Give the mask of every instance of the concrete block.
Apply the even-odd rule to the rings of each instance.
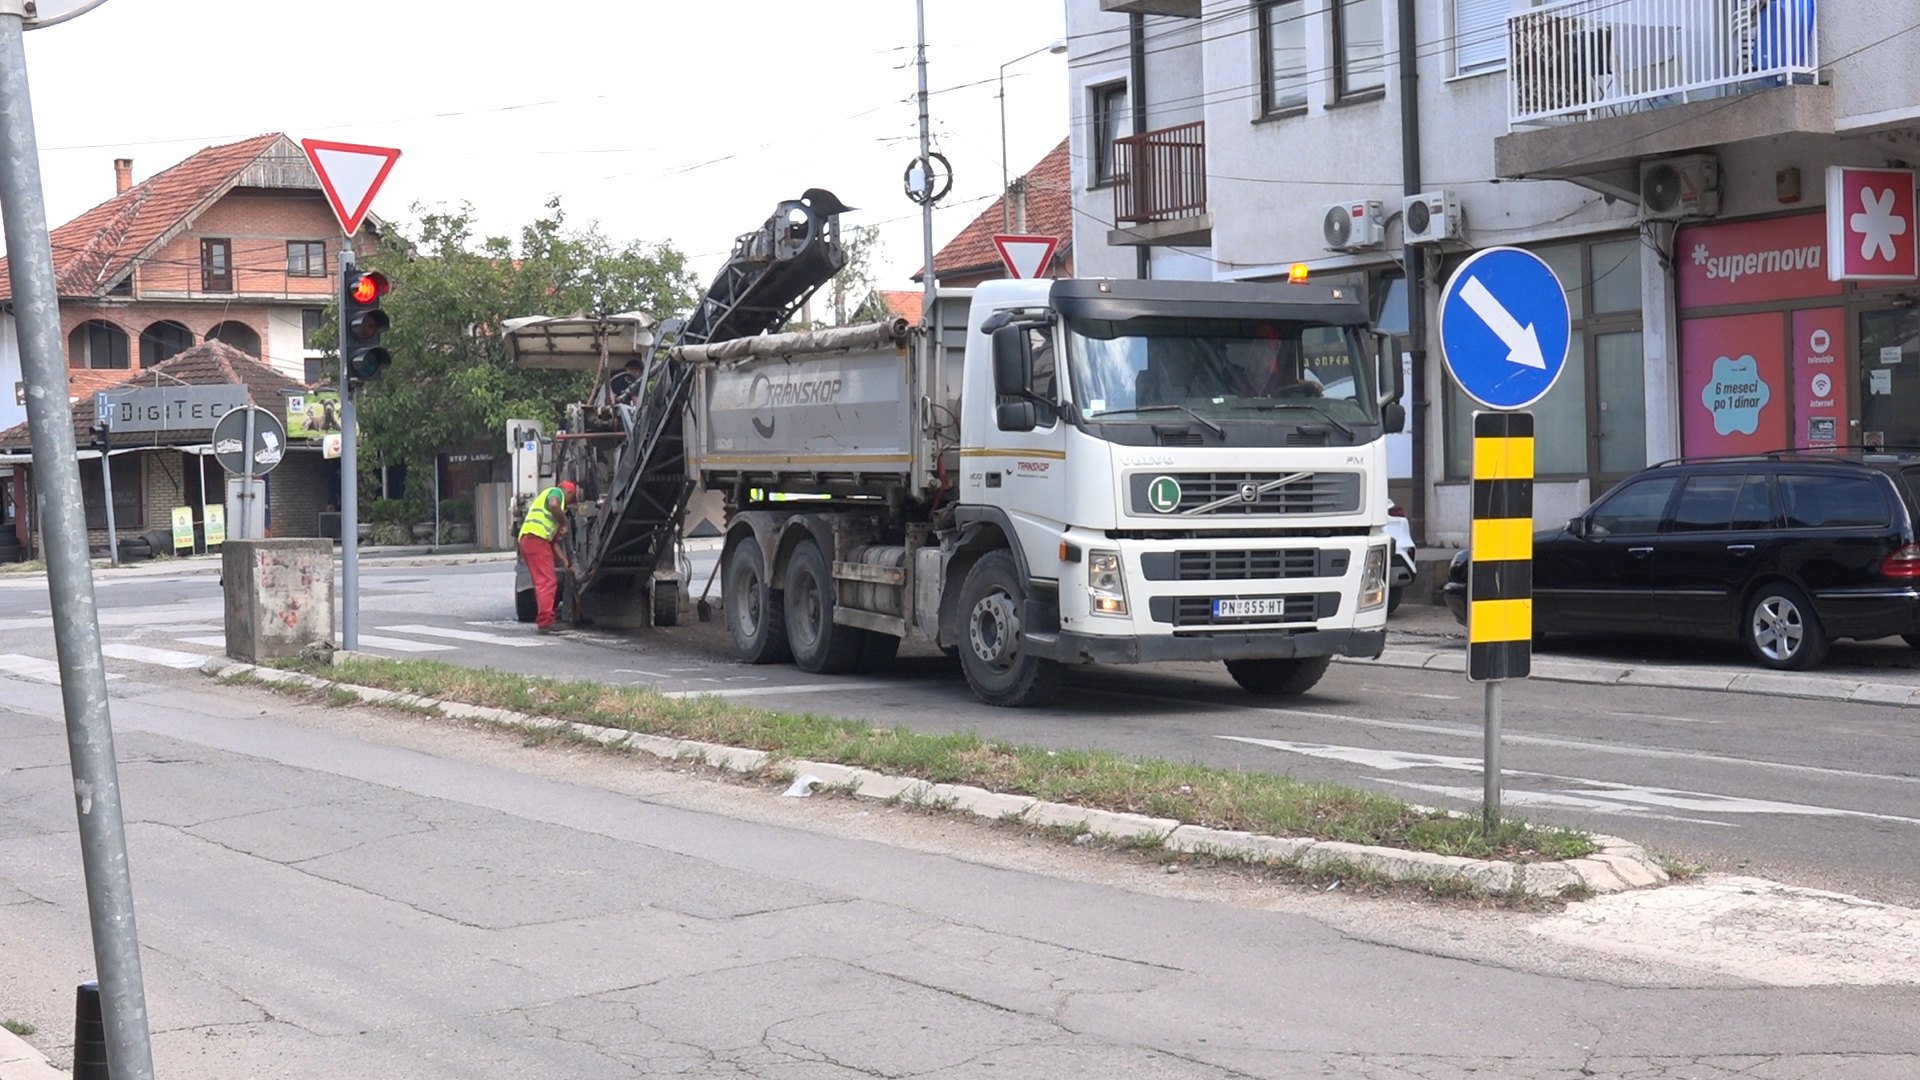
[[[1166,845],[1174,850],[1261,861],[1293,862],[1316,843],[1309,839],[1276,837],[1231,830],[1220,830],[1194,825],[1181,825],[1168,836]]]
[[[926,790],[932,786],[926,781],[913,778],[897,777],[865,769],[855,768],[848,771],[854,774],[851,779],[858,785],[855,792],[858,796],[883,800],[898,799],[910,802],[919,801]]]
[[[1750,673],[1737,676],[1729,684],[1728,689],[1734,692],[1766,695],[1831,700],[1847,700],[1858,690],[1860,683],[1852,680],[1842,681],[1822,677],[1768,673]]]
[[[1727,691],[1741,673],[1721,670],[1692,668],[1635,668],[1627,671],[1618,682],[1623,685],[1663,688]]]
[[[1669,876],[1661,869],[1638,859],[1603,852],[1589,857],[1606,865],[1630,888],[1643,888],[1662,883]]]
[[[331,543],[323,539],[229,539],[223,547],[226,652],[235,659],[251,663],[296,656],[309,647],[332,648],[334,637],[334,557]]]
[[[1610,865],[1595,858],[1571,859],[1567,864],[1585,885],[1597,893],[1607,893],[1627,891],[1631,886],[1615,873]]]
[[[1915,702],[1917,694],[1920,694],[1920,688],[1902,684],[1875,682],[1863,682],[1858,684],[1849,700],[1858,703],[1878,704],[1904,707]]]
[[[1581,877],[1567,862],[1547,862],[1520,864],[1515,868],[1519,881],[1519,889],[1526,894],[1547,897],[1558,897],[1564,889],[1584,883]]]
[[[1136,838],[1165,837],[1179,827],[1180,822],[1174,819],[1157,818],[1138,814],[1086,809],[1084,821],[1093,834],[1117,839]]]
[[[1029,796],[996,793],[968,785],[935,785],[934,799],[951,799],[955,809],[990,819],[1022,816],[1039,801]]]

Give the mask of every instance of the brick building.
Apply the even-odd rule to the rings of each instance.
[[[937,283],[943,287],[969,287],[1008,275],[992,237],[998,234],[1042,235],[1058,238],[1060,243],[1042,277],[1056,278],[1073,276],[1073,231],[1072,168],[1068,140],[1064,141],[1012,184],[1010,190],[999,197],[934,256]],[[913,281],[923,281],[923,273],[914,273]]]
[[[237,522],[238,510],[230,501],[229,477],[214,457],[208,429],[116,434],[110,443],[115,525],[121,538],[170,529],[173,508],[191,508],[197,536],[204,537],[206,506],[228,507],[228,522]],[[308,388],[223,342],[196,345],[115,386],[109,393],[123,395],[137,387],[244,385],[248,401],[286,421],[290,399],[306,394]],[[339,462],[325,459],[318,441],[294,438],[280,464],[261,481],[269,535],[279,537],[318,537],[320,514],[338,504]],[[105,501],[100,452],[93,447],[94,400],[90,393],[72,403],[91,547],[103,551],[107,543]],[[25,422],[0,432],[0,463],[11,469],[9,500],[16,507],[34,507],[31,451],[28,428]],[[38,552],[37,519],[16,513],[12,535],[24,552]]]
[[[335,289],[343,236],[302,149],[285,135],[269,134],[205,149],[136,184],[131,159],[114,161],[115,195],[51,232],[72,393],[78,399],[206,341],[224,341],[298,382],[318,381],[319,353],[305,347]],[[17,351],[9,339],[0,354],[0,378],[9,387],[20,379]],[[0,398],[0,427],[23,421],[24,411],[9,394]],[[10,309],[10,285],[0,258],[0,305]]]

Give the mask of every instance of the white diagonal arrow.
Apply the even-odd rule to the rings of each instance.
[[[1494,296],[1477,277],[1470,277],[1460,290],[1460,297],[1488,326],[1510,350],[1507,358],[1509,362],[1543,370],[1547,365],[1535,328],[1530,324],[1524,327]]]

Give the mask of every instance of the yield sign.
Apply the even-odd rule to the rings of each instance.
[[[1031,235],[1018,235],[1000,234],[992,237],[1004,263],[1012,277],[1018,279],[1029,279],[1041,277],[1051,262],[1060,241],[1055,237]]]
[[[399,149],[304,139],[302,145],[346,234],[354,236],[367,213],[373,199],[401,153]]]

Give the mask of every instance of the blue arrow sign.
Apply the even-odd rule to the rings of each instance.
[[[1445,364],[1464,393],[1493,410],[1525,409],[1547,395],[1565,366],[1570,336],[1570,313],[1564,289],[1550,267],[1533,253],[1515,248],[1495,247],[1478,252],[1465,261],[1449,279],[1439,306],[1440,336]]]

